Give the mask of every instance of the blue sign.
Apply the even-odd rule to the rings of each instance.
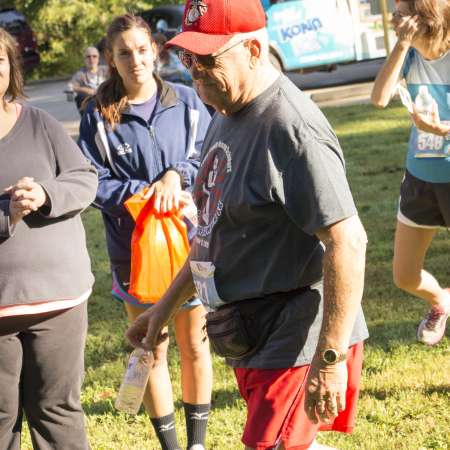
[[[263,1],[266,8],[267,20],[267,27],[271,44],[278,52],[286,70],[292,70],[353,60],[355,59],[354,29],[351,15],[346,0],[291,0],[269,6]]]

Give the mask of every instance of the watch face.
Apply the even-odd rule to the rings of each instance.
[[[323,358],[326,363],[332,364],[336,362],[338,358],[338,356],[337,352],[331,349],[327,350],[323,353]]]

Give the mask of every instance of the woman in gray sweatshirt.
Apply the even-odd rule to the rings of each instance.
[[[89,448],[86,435],[80,399],[80,392],[83,375],[84,347],[87,328],[87,302],[93,282],[80,214],[94,199],[97,187],[97,172],[87,161],[59,123],[45,112],[27,105],[21,105],[15,101],[23,95],[23,83],[15,42],[8,33],[0,28],[0,293],[0,449],[16,450],[20,448],[20,436],[23,411],[27,418],[34,447],[41,450],[56,449],[85,450]]]

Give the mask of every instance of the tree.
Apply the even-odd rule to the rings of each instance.
[[[37,36],[38,41],[41,45],[41,65],[35,74],[39,77],[45,77],[71,74],[82,65],[82,53],[84,48],[91,45],[96,45],[105,36],[108,25],[115,16],[129,12],[135,13],[162,4],[175,4],[184,2],[175,0],[75,0],[18,0],[14,2],[16,8],[25,14]]]

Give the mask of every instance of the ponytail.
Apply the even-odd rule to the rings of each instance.
[[[121,115],[126,108],[128,103],[128,99],[126,91],[121,78],[116,68],[112,67],[109,63],[109,78],[100,85],[95,96],[97,109],[99,110],[101,115],[108,124],[114,129],[116,124],[120,123]]]

